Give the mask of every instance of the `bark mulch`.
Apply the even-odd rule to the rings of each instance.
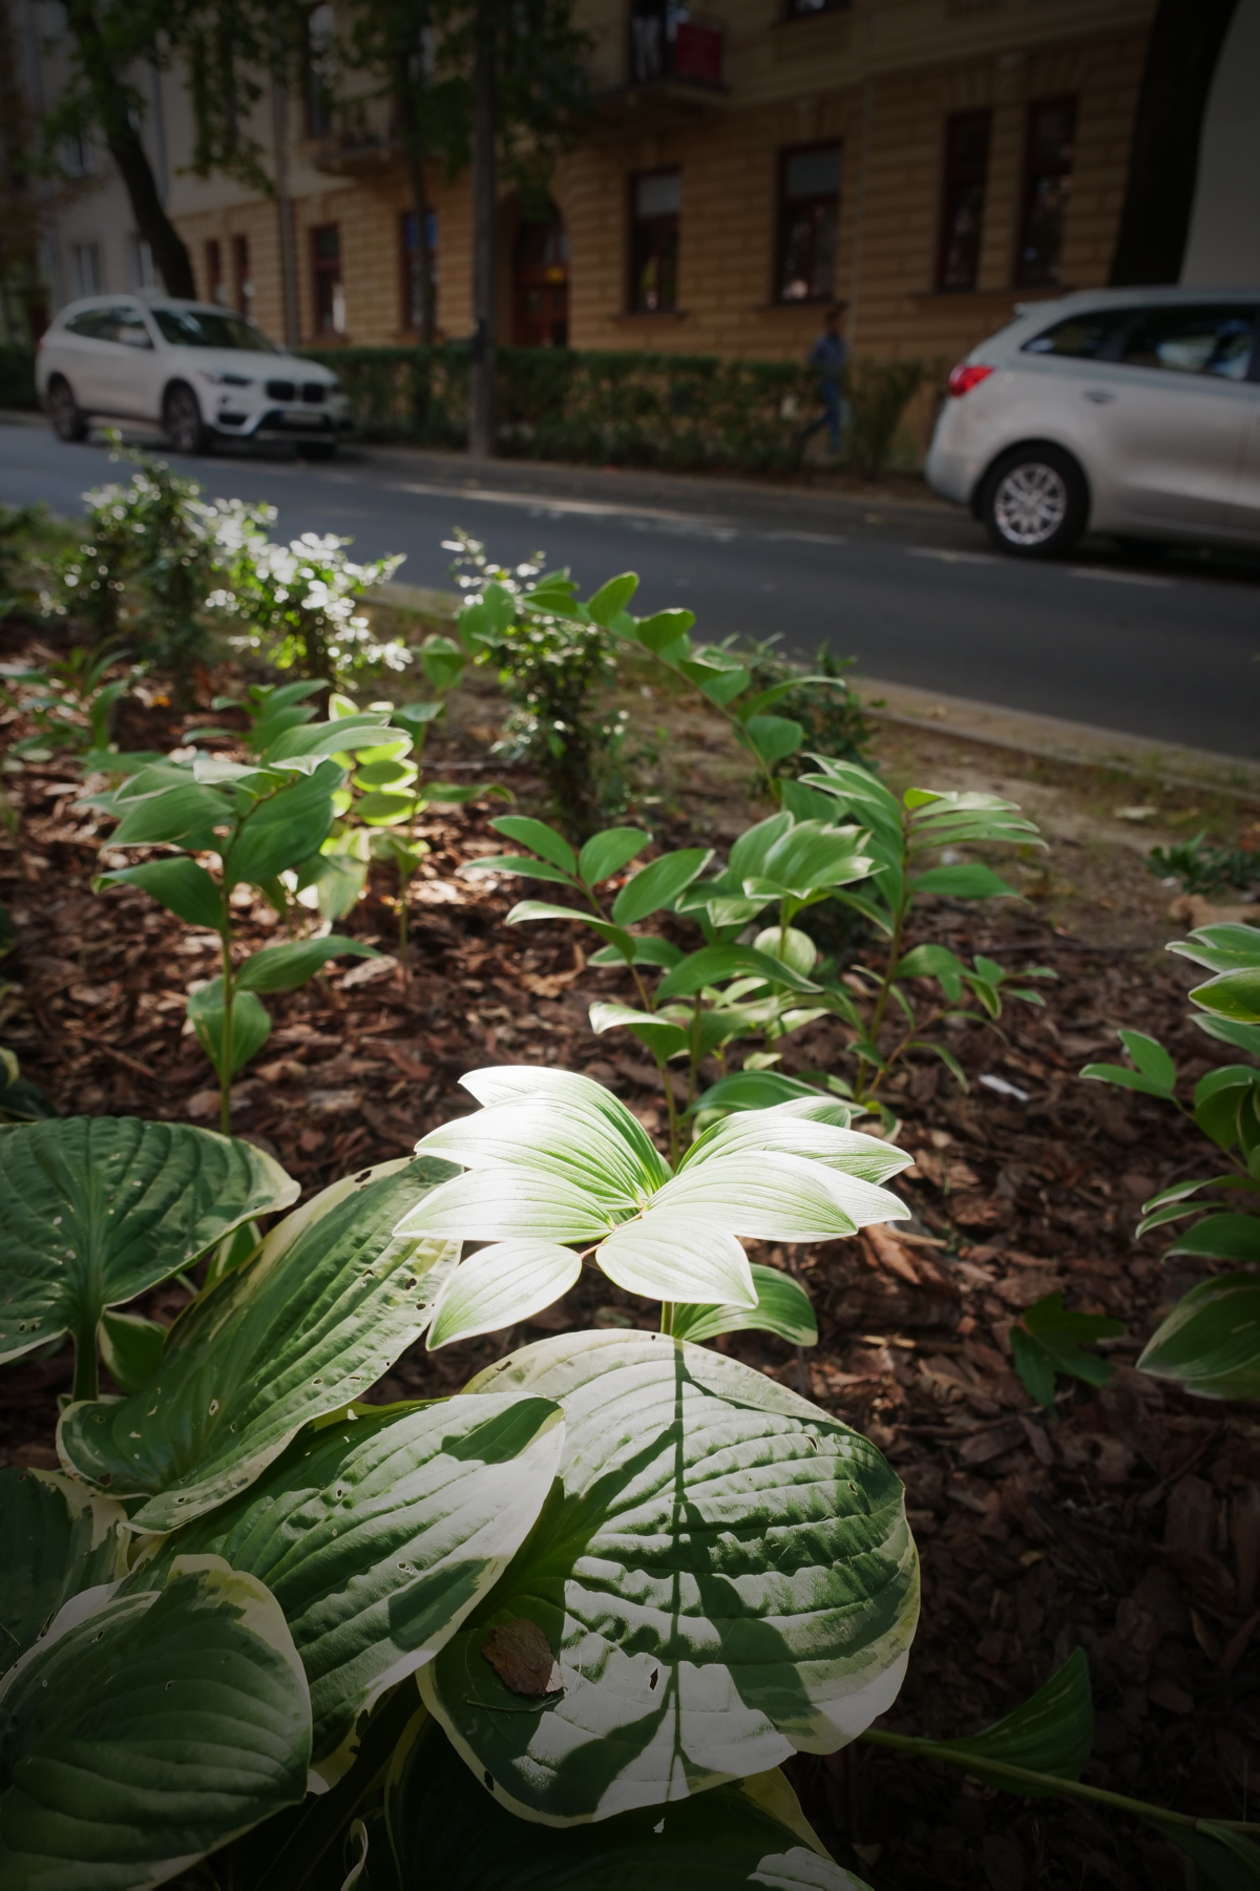
[[[1159,1104],[1079,1080],[1083,1062],[1116,1056],[1115,1025],[1129,1023],[1160,1036],[1193,1076],[1208,1066],[1205,1040],[1185,1022],[1189,968],[1158,950],[1162,932],[1135,904],[1130,929],[1055,926],[1035,901],[963,909],[942,904],[925,916],[921,934],[1009,961],[1052,965],[1044,1011],[1012,1006],[999,1033],[964,1025],[948,1037],[972,1084],[966,1094],[932,1061],[903,1068],[891,1094],[916,1164],[898,1183],[914,1219],[792,1256],[820,1314],[821,1344],[804,1362],[768,1338],[722,1342],[874,1438],[904,1480],[923,1561],[924,1611],[905,1689],[888,1725],[939,1737],[978,1730],[1027,1695],[1078,1645],[1090,1656],[1098,1714],[1091,1782],[1215,1817],[1246,1818],[1260,1751],[1260,1426],[1246,1409],[1191,1401],[1132,1370],[1142,1337],[1192,1274],[1162,1261],[1159,1235],[1135,1245],[1131,1232],[1143,1197],[1203,1164],[1198,1142]],[[615,973],[586,970],[575,930],[502,923],[520,883],[457,873],[472,854],[493,851],[490,804],[427,819],[428,855],[413,893],[410,960],[348,961],[305,990],[272,1001],[272,1038],[237,1086],[234,1130],[271,1148],[308,1188],[398,1153],[467,1103],[458,1076],[493,1061],[568,1065],[614,1085],[653,1131],[664,1128],[654,1070],[631,1040],[589,1033],[586,1003],[621,990]],[[16,984],[2,1035],[59,1110],[215,1122],[207,1067],[183,1024],[186,985],[213,972],[213,945],[129,889],[93,894],[102,836],[73,770],[54,762],[6,777],[20,825],[0,840],[0,896],[17,936],[3,976]],[[1133,1819],[995,1794],[943,1769],[860,1748],[791,1769],[811,1814],[849,1862],[883,1891],[1138,1891],[1185,1882],[1176,1855]],[[1068,1385],[1050,1414],[1034,1406],[1012,1371],[1006,1334],[1022,1308],[1056,1288],[1074,1305],[1124,1318],[1132,1335],[1111,1347],[1116,1375],[1103,1390]],[[605,1286],[502,1337],[402,1359],[377,1392],[389,1398],[452,1390],[487,1359],[569,1321],[646,1324],[646,1311]],[[68,1355],[0,1374],[0,1421],[8,1460],[50,1465],[56,1394],[69,1389]],[[384,875],[343,927],[389,951],[396,921]],[[179,732],[160,704],[122,731],[123,743],[162,746]],[[839,1042],[815,1025],[791,1055],[815,1067],[843,1069]],[[242,943],[274,937],[274,920],[242,908]],[[1051,872],[1073,870],[1052,848]]]

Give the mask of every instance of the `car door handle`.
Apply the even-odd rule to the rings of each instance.
[[[1096,404],[1107,404],[1115,399],[1115,393],[1109,390],[1098,388],[1084,390],[1084,398]]]

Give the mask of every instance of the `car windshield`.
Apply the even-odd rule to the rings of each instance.
[[[275,353],[282,352],[256,328],[234,312],[224,310],[159,308],[151,311],[164,340],[174,345],[197,348]]]

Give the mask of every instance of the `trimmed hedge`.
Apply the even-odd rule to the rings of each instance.
[[[815,376],[797,364],[634,352],[502,347],[498,351],[499,446],[503,455],[685,470],[773,471],[790,469],[800,462],[796,434],[816,410]],[[352,348],[306,352],[336,371],[349,393],[358,428],[366,438],[411,440],[433,446],[460,446],[465,440],[469,367],[468,347],[450,344],[431,348]]]
[[[38,406],[35,381],[35,364],[33,352],[20,346],[0,345],[0,409],[29,409]]]

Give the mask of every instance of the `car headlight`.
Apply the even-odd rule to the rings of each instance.
[[[230,372],[198,370],[200,377],[210,383],[216,385],[243,387],[251,385],[250,377]]]

